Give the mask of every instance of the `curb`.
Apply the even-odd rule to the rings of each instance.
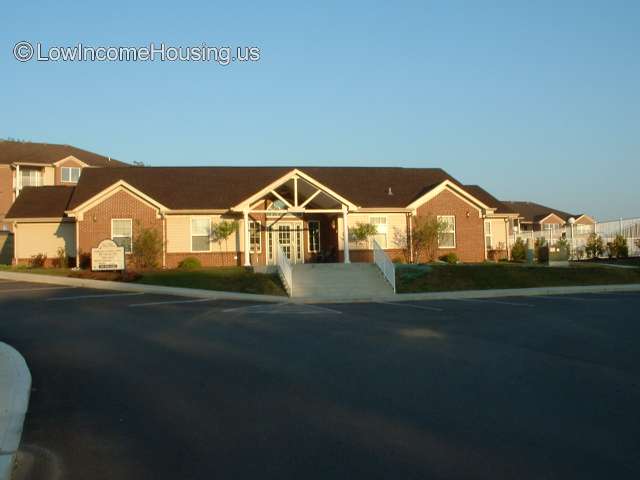
[[[172,287],[140,284],[100,280],[84,279],[27,273],[5,272],[0,271],[0,279],[96,289],[170,295],[198,299],[256,301],[271,303],[311,303],[380,302],[391,301],[395,302],[425,300],[442,300],[496,298],[501,297],[574,294],[587,293],[630,292],[640,292],[640,284],[621,284],[525,288],[480,290],[451,291],[416,293],[404,293],[380,297],[374,297],[352,298],[348,297],[337,298],[315,298],[293,297],[227,292],[179,287]]]
[[[0,480],[10,480],[12,473],[15,456],[19,446],[24,421],[28,406],[31,387],[31,375],[24,359],[20,353],[7,344],[0,342]]]
[[[67,286],[140,293],[161,294],[185,297],[218,300],[248,300],[283,303],[287,301],[289,297],[279,296],[217,291],[200,289],[151,285],[132,283],[67,277],[29,273],[7,272],[0,272],[0,279]]]

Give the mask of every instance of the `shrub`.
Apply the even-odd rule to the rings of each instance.
[[[376,225],[368,223],[357,223],[356,227],[352,228],[350,232],[351,237],[355,240],[358,245],[362,242],[368,241],[368,238],[377,234],[377,229]]]
[[[57,250],[57,255],[55,259],[53,261],[53,266],[56,268],[67,268],[69,264],[69,259],[66,253],[66,251],[63,247],[59,247]]]
[[[32,268],[42,268],[46,265],[47,255],[42,253],[38,253],[40,254],[35,255],[30,258],[29,266]]]
[[[424,255],[428,261],[434,261],[439,245],[439,239],[447,227],[447,223],[443,221],[439,221],[436,216],[430,215],[421,218],[417,216],[412,234],[412,248],[417,262]]]
[[[80,269],[86,270],[91,268],[91,254],[86,252],[80,252],[80,256],[79,260],[78,265]]]
[[[180,262],[178,266],[181,269],[197,269],[202,267],[201,263],[199,259],[194,257],[187,257]]]
[[[628,257],[628,247],[626,238],[620,234],[617,234],[612,242],[607,242],[607,251],[609,258],[615,257],[616,258],[624,258]]]
[[[458,258],[456,254],[452,252],[446,254],[439,257],[440,260],[449,264],[457,264],[458,262]]]
[[[511,249],[511,257],[513,261],[518,262],[524,262],[526,259],[526,252],[527,248],[525,243],[522,238],[517,238]]]
[[[136,267],[141,269],[156,268],[158,265],[158,259],[162,252],[163,243],[160,234],[157,229],[151,228],[143,228],[138,231],[133,240],[132,251],[132,256],[133,262]]]
[[[601,236],[591,233],[588,238],[586,243],[585,250],[587,257],[591,258],[600,256],[604,254],[605,250],[604,243]]]

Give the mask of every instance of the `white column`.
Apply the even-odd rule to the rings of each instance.
[[[243,211],[244,219],[244,266],[248,267],[251,266],[250,257],[250,243],[249,224],[249,220],[248,211]]]
[[[349,250],[349,241],[348,218],[348,211],[345,207],[343,210],[343,231],[344,239],[343,243],[344,253],[344,263],[346,264],[350,263]]]
[[[20,192],[21,186],[20,166],[21,165],[16,165],[16,172],[15,191],[15,197],[13,198],[17,198]]]

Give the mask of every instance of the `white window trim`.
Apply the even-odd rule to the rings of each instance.
[[[78,180],[80,177],[82,168],[80,167],[74,167],[62,166],[64,167],[60,167],[60,179],[61,183],[70,183],[75,184],[79,183],[77,181],[69,180],[64,180],[63,177],[63,172],[65,169],[69,170],[69,178],[72,179],[71,170],[76,169],[79,171],[78,176]]]
[[[133,249],[133,220],[130,218],[112,218],[111,221],[111,235],[110,237],[112,241],[114,239],[113,228],[114,221],[128,221],[130,225],[130,230],[131,234],[129,237],[125,236],[119,236],[116,238],[130,238],[131,240],[130,245],[131,243],[131,251],[127,253],[126,249],[124,254],[129,255],[132,253]]]
[[[389,242],[388,235],[388,217],[385,215],[370,215],[369,218],[369,223],[373,225],[381,225],[376,223],[376,224],[372,223],[372,219],[375,218],[382,218],[386,219],[384,225],[387,227],[385,233],[384,231],[385,241],[385,245],[382,249],[388,249]],[[368,240],[370,250],[371,249],[373,249],[373,243],[372,238]],[[377,232],[376,235],[381,235],[381,233]]]
[[[190,246],[190,253],[210,253],[212,250],[211,232],[211,228],[212,218],[209,216],[189,216],[190,232],[189,240]],[[208,250],[193,250],[193,223],[192,219],[196,219],[197,218],[205,218],[209,220],[209,233]],[[204,236],[202,235],[195,235],[198,236]]]
[[[309,220],[308,225],[312,223],[314,223],[318,225],[318,246],[316,250],[312,250],[311,247],[311,230],[310,226],[308,226],[307,233],[307,240],[308,252],[311,253],[319,253],[321,250],[321,222],[318,220]]]
[[[263,253],[262,252],[262,222],[259,220],[249,220],[249,235],[250,253],[259,254]],[[252,242],[251,241],[251,224],[256,224],[258,227],[258,250],[254,251]]]
[[[437,218],[438,223],[439,222],[443,220],[441,219],[448,218],[453,218],[453,246],[441,246],[438,238],[438,249],[455,249],[457,245],[457,236],[456,219],[455,215],[438,215]],[[445,233],[451,233],[449,232],[442,232]]]
[[[484,225],[485,244],[485,248],[488,250],[493,249],[493,241],[492,228],[492,224],[491,220],[485,220]],[[487,237],[489,237],[490,241],[491,242],[487,243]],[[489,228],[487,234],[487,224]]]

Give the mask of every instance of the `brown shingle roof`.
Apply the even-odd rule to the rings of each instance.
[[[19,162],[39,164],[51,164],[69,156],[74,156],[88,165],[102,167],[117,167],[127,166],[127,164],[92,152],[68,145],[53,144],[29,142],[21,142],[5,140],[0,140],[0,164],[10,164],[15,162]]]
[[[68,208],[76,207],[119,180],[123,180],[170,209],[226,209],[238,204],[296,167],[128,167],[99,170],[84,170]],[[298,167],[302,171],[345,198],[362,207],[405,207],[438,184],[447,179],[461,185],[443,170],[435,168],[357,167]],[[393,195],[387,194],[390,187]]]
[[[525,222],[538,222],[547,216],[552,213],[560,217],[566,222],[571,217],[577,218],[577,217],[581,216],[572,214],[532,202],[524,201],[504,201],[502,202],[519,214]]]
[[[464,185],[464,189],[476,198],[478,199],[486,205],[490,207],[495,208],[495,213],[506,214],[512,214],[517,213],[504,203],[496,198],[488,192],[481,187],[477,185]]]
[[[65,186],[43,186],[41,187],[24,187],[6,215],[6,219],[13,218],[60,218],[64,216],[75,187]]]

